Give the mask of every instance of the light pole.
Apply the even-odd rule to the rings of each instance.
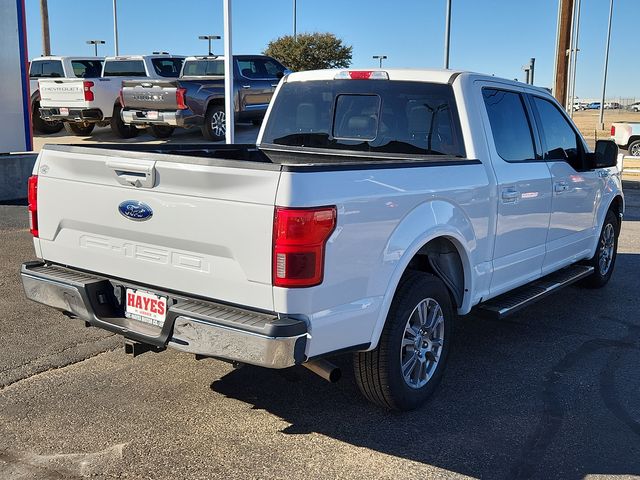
[[[232,7],[231,0],[223,0],[224,46],[224,66],[225,74],[224,79],[225,95],[224,99],[225,105],[225,139],[227,144],[234,144],[234,131],[235,125],[234,110],[234,92],[233,88],[234,82],[233,58],[232,56],[233,52],[232,41],[233,37],[232,32]]]
[[[221,37],[217,35],[203,35],[198,37],[198,39],[204,40],[208,40],[208,55],[213,55],[211,47],[211,40],[217,40],[221,39]]]
[[[446,18],[445,33],[444,58],[444,68],[447,69],[449,68],[450,37],[451,13],[451,4],[452,0],[447,0]]]
[[[118,56],[119,54],[118,30],[117,21],[117,6],[116,4],[117,0],[113,0],[113,12],[114,34],[114,43],[115,55]]]
[[[380,60],[379,61],[379,68],[382,68],[383,59],[384,60],[388,58],[386,55],[375,55],[371,58],[376,59]]]
[[[293,36],[295,42],[297,39],[297,9],[296,0],[293,0]]]
[[[98,45],[101,44],[105,44],[105,41],[101,40],[87,40],[86,43],[92,45],[94,45],[94,53],[97,58],[98,55]]]
[[[613,0],[610,0],[610,7],[607,38],[605,55],[605,59],[603,76],[602,95],[601,99],[599,119],[600,129],[604,129],[604,108],[606,89],[607,74],[610,42],[613,8]]]

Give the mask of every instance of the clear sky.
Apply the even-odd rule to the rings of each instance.
[[[444,25],[446,0],[297,0],[297,32],[332,32],[353,48],[353,66],[369,67],[378,65],[371,55],[382,54],[389,56],[384,65],[389,67],[440,68],[443,64]],[[553,72],[558,0],[453,0],[450,68],[477,71],[503,77],[524,79],[522,68],[532,56],[536,58],[536,85],[551,87]],[[206,42],[197,39],[198,35],[211,34],[223,35],[222,0],[118,0],[120,54],[136,54],[162,50],[178,54],[206,54]],[[112,0],[48,0],[52,53],[59,55],[91,55],[94,48],[84,42],[89,39],[103,39],[107,44],[100,47],[99,54],[113,54]],[[640,38],[637,33],[640,10],[640,0],[615,0],[607,93],[608,97],[640,97]],[[261,53],[271,39],[292,33],[292,0],[232,0],[234,53]],[[601,90],[609,0],[582,0],[582,10],[576,93],[581,98],[599,98]],[[29,55],[34,58],[42,53],[41,41],[39,0],[26,0]],[[222,41],[214,41],[214,53],[222,52]]]

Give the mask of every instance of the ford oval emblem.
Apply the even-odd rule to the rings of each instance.
[[[127,218],[131,220],[138,221],[145,221],[149,219],[153,216],[153,211],[150,206],[140,201],[131,200],[127,200],[120,203],[118,209],[120,214]]]

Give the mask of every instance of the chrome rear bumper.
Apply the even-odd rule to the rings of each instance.
[[[28,262],[22,265],[21,276],[27,298],[62,311],[91,325],[118,333],[129,339],[162,348],[169,347],[186,352],[272,368],[284,368],[304,362],[307,337],[307,327],[304,321],[195,299],[88,273],[56,265],[47,265],[42,262]],[[167,317],[162,328],[123,317],[123,293],[127,287],[143,289],[168,297]]]

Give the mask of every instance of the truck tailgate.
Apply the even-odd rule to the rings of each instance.
[[[122,85],[122,97],[126,108],[131,109],[158,110],[174,110],[178,109],[177,99],[176,98],[177,82],[173,81],[125,81]]]
[[[87,103],[84,96],[84,79],[43,79],[39,81],[39,89],[41,98],[40,105],[43,107],[57,107],[61,106],[68,107],[85,107]]]
[[[38,164],[38,204],[39,242],[42,258],[49,261],[168,290],[272,311],[271,260],[274,203],[280,172],[275,165],[264,166],[252,162],[215,160],[164,154],[123,152],[77,147],[53,146],[42,149]],[[120,210],[141,201],[152,210],[152,216],[143,221],[125,216]]]

